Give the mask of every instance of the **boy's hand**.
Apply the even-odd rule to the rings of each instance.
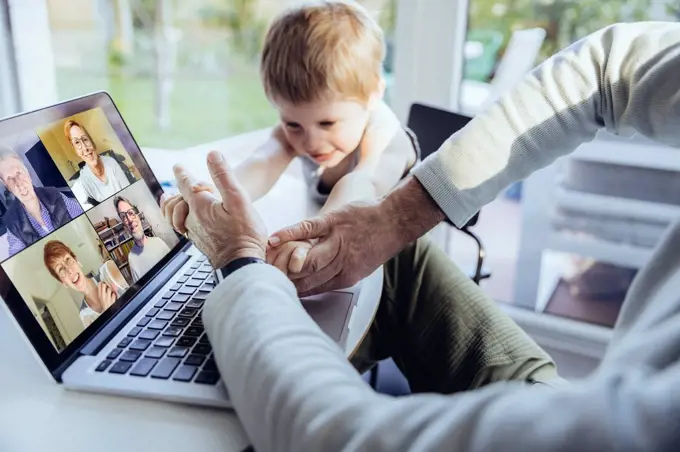
[[[175,230],[181,234],[185,234],[187,231],[186,224],[186,219],[189,213],[189,206],[180,193],[171,196],[163,198],[161,202],[161,210],[165,219]],[[220,195],[213,185],[203,182],[199,182],[191,187],[192,192],[195,193],[206,191],[218,196]]]
[[[312,246],[311,241],[290,241],[278,247],[268,247],[266,257],[268,263],[276,267],[289,277],[302,271],[307,253]]]

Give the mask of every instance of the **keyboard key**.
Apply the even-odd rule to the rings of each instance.
[[[174,371],[179,364],[180,360],[178,358],[166,357],[156,366],[151,375],[152,378],[167,379],[171,376]]]
[[[146,352],[145,356],[151,358],[162,358],[166,351],[166,349],[161,347],[153,346]]]
[[[128,350],[121,355],[120,360],[120,361],[131,362],[136,362],[139,358],[141,355],[140,351]]]
[[[139,335],[140,340],[141,339],[154,340],[160,333],[160,331],[156,330],[148,330],[148,329],[144,331]]]
[[[198,292],[192,296],[192,300],[194,300],[205,301],[207,298],[209,294],[209,292],[200,291]]]
[[[183,336],[177,342],[177,346],[189,347],[193,346],[196,342],[197,338],[193,337]]]
[[[171,291],[167,291],[162,297],[164,299],[171,299],[174,294],[175,293]]]
[[[157,315],[156,318],[160,320],[171,320],[174,318],[175,314],[174,312],[166,310],[164,310]]]
[[[190,269],[186,271],[183,276],[187,277],[191,277],[195,270],[191,269]]]
[[[96,367],[95,371],[99,372],[103,372],[104,371],[111,365],[112,361],[108,360],[104,360]]]
[[[210,275],[210,273],[202,272],[196,272],[193,277],[193,279],[201,282],[201,283],[205,281]],[[199,286],[201,285],[200,283]]]
[[[169,300],[164,298],[155,303],[154,307],[159,309],[164,307],[167,304]]]
[[[188,279],[188,276],[183,276],[177,280],[177,283],[181,284],[185,283]]]
[[[159,309],[155,307],[153,308],[151,308],[145,315],[145,316],[150,317],[154,317],[159,311]]]
[[[197,316],[192,322],[192,326],[203,326],[203,324],[201,316]]]
[[[202,384],[213,385],[218,382],[220,377],[219,373],[215,372],[205,371],[205,370],[200,372],[198,376],[195,380],[196,383]]]
[[[207,257],[205,255],[201,255],[197,258],[197,262],[198,262],[202,263],[207,261]]]
[[[181,288],[181,284],[175,284],[168,290],[176,292],[177,291]]]
[[[187,355],[188,351],[188,347],[184,347],[176,346],[168,353],[168,357],[182,358]]]
[[[158,361],[156,359],[148,358],[144,358],[138,362],[135,366],[130,373],[130,375],[135,376],[139,376],[144,377],[148,375],[151,371]]]
[[[190,322],[190,319],[181,317],[179,317],[172,321],[171,325],[177,327],[183,327],[187,326]]]
[[[159,347],[163,347],[167,348],[172,346],[174,342],[174,338],[165,336],[163,336],[155,342],[155,345]]]
[[[185,334],[187,336],[199,337],[203,334],[203,329],[204,328],[200,327],[193,326],[186,329]]]
[[[212,351],[211,344],[199,343],[194,347],[193,352],[193,353],[198,354],[207,355]]]
[[[167,326],[168,322],[168,321],[159,320],[155,319],[147,327],[151,329],[162,330]]]
[[[212,284],[215,285],[216,283],[215,278],[214,276],[210,276],[210,277],[206,279],[206,283]]]
[[[172,299],[172,301],[180,303],[184,303],[188,301],[190,297],[188,296],[190,295],[182,294],[176,294]]]
[[[182,333],[182,329],[181,327],[171,326],[172,327],[168,327],[163,333],[163,336],[176,337],[177,337]]]
[[[192,278],[192,279],[186,282],[185,286],[197,288],[201,286],[203,284],[203,280],[194,278]]]
[[[195,316],[198,311],[196,309],[188,308],[184,308],[179,314],[180,316],[185,317],[191,317]]]
[[[199,309],[203,306],[204,302],[199,300],[193,299],[185,305],[187,309],[188,308],[195,309]]]
[[[142,330],[142,328],[138,327],[134,327],[128,332],[127,336],[130,337],[136,337]]]
[[[201,291],[210,292],[214,289],[215,285],[206,282],[200,289]]]
[[[190,382],[193,378],[197,371],[197,367],[188,365],[184,365],[178,369],[173,378],[174,381]]]
[[[187,365],[195,366],[199,366],[202,365],[206,358],[205,356],[201,355],[191,354],[186,359],[184,363]]]
[[[145,327],[151,320],[151,317],[143,317],[137,324],[137,326],[141,327]]]
[[[208,334],[203,334],[199,340],[199,343],[202,344],[207,344],[209,343],[209,339],[207,335]]]
[[[181,303],[171,302],[167,304],[164,309],[168,311],[176,312],[183,308],[183,306]]]
[[[204,370],[217,372],[218,371],[215,360],[214,361],[214,356],[211,355],[208,359],[203,367]]]
[[[117,361],[109,370],[109,373],[118,374],[125,374],[131,368],[132,364],[128,362]]]
[[[191,295],[195,292],[196,289],[197,288],[184,286],[184,287],[181,288],[178,293],[182,294]]]
[[[121,340],[121,341],[118,345],[118,347],[124,348],[128,346],[132,341],[132,338],[126,337],[125,338]]]
[[[129,349],[132,350],[144,351],[151,345],[151,341],[149,340],[141,339],[137,339],[130,345]]]
[[[121,348],[115,348],[107,355],[107,359],[112,360],[114,360],[121,354],[122,350]]]
[[[201,265],[201,262],[196,262],[192,264],[190,268],[193,270],[194,270],[198,269]]]

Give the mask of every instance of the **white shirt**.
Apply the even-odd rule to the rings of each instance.
[[[324,334],[301,307],[293,284],[271,265],[247,265],[224,280],[207,300],[202,317],[221,373],[241,422],[257,451],[358,450],[548,451],[677,450],[680,436],[677,424],[680,401],[680,222],[662,241],[649,266],[639,273],[622,307],[614,338],[598,370],[590,378],[559,388],[500,382],[474,391],[450,395],[418,394],[397,399],[374,393],[351,366],[338,346]],[[440,150],[413,171],[449,218],[460,226],[511,183],[521,179],[589,140],[602,127],[621,134],[633,130],[670,145],[680,148],[680,23],[640,23],[614,26],[594,34],[544,63],[498,103],[449,140]]]
[[[170,252],[170,249],[164,241],[158,237],[147,237],[146,242],[142,248],[135,243],[128,256],[128,260],[134,281],[136,281],[146,274],[151,269],[164,257]]]
[[[106,181],[102,182],[92,171],[90,167],[86,164],[80,171],[80,175],[73,187],[73,191],[81,204],[88,205],[87,200],[88,196],[99,202],[103,201],[117,193],[129,185],[128,179],[117,161],[107,156],[100,156],[104,167]]]

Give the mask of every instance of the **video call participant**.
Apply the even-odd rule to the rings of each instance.
[[[147,237],[144,233],[144,229],[139,214],[139,210],[130,201],[123,197],[117,196],[114,200],[114,205],[125,228],[132,236],[134,241],[134,245],[128,256],[128,261],[134,282],[139,279],[164,257],[170,252],[170,248],[163,240],[158,237]]]
[[[93,322],[107,309],[112,305],[123,292],[124,288],[117,290],[114,284],[98,280],[97,277],[89,277],[85,275],[81,264],[72,250],[62,242],[54,240],[46,244],[44,250],[44,265],[53,277],[66,287],[74,290],[82,294],[83,298],[79,308],[81,321],[86,328]]]
[[[68,120],[64,125],[64,132],[76,153],[85,163],[75,184],[73,190],[80,202],[84,205],[91,205],[90,197],[96,202],[100,202],[111,197],[129,185],[130,181],[118,162],[113,158],[107,156],[99,155],[95,144],[86,129],[74,120]]]
[[[4,221],[8,231],[7,237],[9,248],[9,256],[13,255],[82,214],[83,210],[77,202],[66,196],[59,189],[52,187],[35,187],[28,170],[21,157],[9,148],[0,147],[0,179],[14,197],[8,203]]]

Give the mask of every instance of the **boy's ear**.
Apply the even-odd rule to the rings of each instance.
[[[369,100],[369,106],[368,104],[369,109],[375,108],[383,99],[385,93],[386,87],[386,83],[385,79],[381,76],[378,87],[374,93],[371,96]]]

